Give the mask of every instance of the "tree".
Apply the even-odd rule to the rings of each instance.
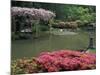
[[[12,15],[11,13],[12,19],[12,30],[13,28],[14,32],[18,32],[18,33],[23,29],[27,29],[28,28],[29,30],[29,27],[32,31],[32,25],[34,24],[36,28],[35,27],[36,35],[37,37],[38,35],[37,36],[39,29],[40,28],[36,25],[39,25],[40,20],[44,21],[48,21],[53,18],[55,17],[55,13],[52,12],[48,10],[42,9],[28,8],[17,7],[13,7],[12,6],[11,11]]]

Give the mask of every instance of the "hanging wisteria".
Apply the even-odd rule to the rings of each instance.
[[[43,9],[39,8],[41,9],[29,8],[16,7],[12,7],[11,10],[12,15],[11,13],[12,17],[18,16],[19,17],[23,16],[24,17],[27,19],[38,20],[42,20],[47,21],[54,17],[55,17],[55,13],[52,12],[48,10]]]
[[[17,31],[18,32],[24,29],[30,29],[32,32],[32,25],[35,24],[39,24],[40,21],[49,22],[49,20],[55,17],[55,13],[52,12],[48,10],[43,9],[39,8],[41,9],[29,8],[22,7],[24,8],[20,7],[12,7],[11,9],[11,13],[12,19],[11,17],[12,21],[12,31],[16,32]]]

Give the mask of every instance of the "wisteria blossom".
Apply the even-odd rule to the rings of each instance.
[[[43,9],[39,8],[41,9],[29,8],[27,8],[23,7],[25,8],[19,7],[12,7],[11,10],[12,15],[11,13],[12,17],[19,16],[23,16],[27,18],[29,18],[35,20],[42,20],[47,21],[54,17],[55,17],[55,13],[52,12],[48,10]]]

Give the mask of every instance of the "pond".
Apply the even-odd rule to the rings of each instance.
[[[75,35],[46,35],[43,37],[38,37],[37,39],[25,40],[16,40],[12,41],[12,48],[11,46],[12,52],[12,59],[27,57],[29,57],[38,56],[39,54],[40,53],[46,51],[51,51],[65,49],[70,49],[74,50],[81,49],[86,49],[88,47],[89,41],[89,37],[87,32],[83,32],[84,31],[80,32],[76,32],[78,33]],[[95,46],[95,41],[94,44]]]

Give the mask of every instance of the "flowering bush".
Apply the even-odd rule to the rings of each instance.
[[[79,26],[79,21],[75,20],[77,21],[64,22],[65,21],[53,22],[52,25],[55,29],[56,28],[64,28],[73,29],[77,29]]]
[[[39,57],[38,56],[37,60],[40,65],[42,65],[42,69],[44,69],[49,72],[58,71],[64,71],[79,70],[94,69],[95,67],[96,62],[96,58],[95,54],[83,53],[76,51],[66,50],[62,50],[60,51],[55,51],[50,53],[50,52],[45,53],[41,53]]]
[[[51,12],[51,11],[40,8],[39,9],[33,8],[19,7],[12,7],[11,10],[11,18],[12,22],[11,20],[12,26],[12,32],[15,32],[14,36],[12,36],[12,38],[19,39],[21,37],[27,38],[24,36],[27,36],[22,34],[22,35],[18,32],[37,32],[42,29],[40,25],[42,25],[41,22],[48,23],[50,22],[48,21],[52,19],[56,16],[55,13]],[[45,27],[44,27],[45,29],[47,28]],[[17,35],[16,33],[17,31]]]
[[[34,73],[38,72],[37,68],[38,70],[38,64],[37,66],[36,59],[34,58],[30,59],[22,58],[24,59],[20,59],[12,61],[11,66],[11,71],[12,75],[19,74],[19,73],[22,74],[30,73]]]
[[[48,10],[43,9],[39,8],[41,9],[29,8],[27,8],[23,7],[25,8],[19,7],[12,7],[11,10],[11,14],[12,12],[11,16],[14,17],[24,17],[25,19],[29,19],[30,21],[33,20],[42,20],[47,21],[54,17],[55,17],[55,13],[52,12]]]
[[[20,59],[13,62],[12,63],[12,74],[25,73],[32,73],[47,72],[52,72],[63,71],[67,71],[80,70],[84,70],[95,69],[96,67],[96,56],[95,54],[87,53],[82,53],[77,51],[65,50],[59,50],[61,51],[46,52],[39,53],[41,54],[38,56],[38,57],[30,59],[27,59],[23,58],[25,59]]]

